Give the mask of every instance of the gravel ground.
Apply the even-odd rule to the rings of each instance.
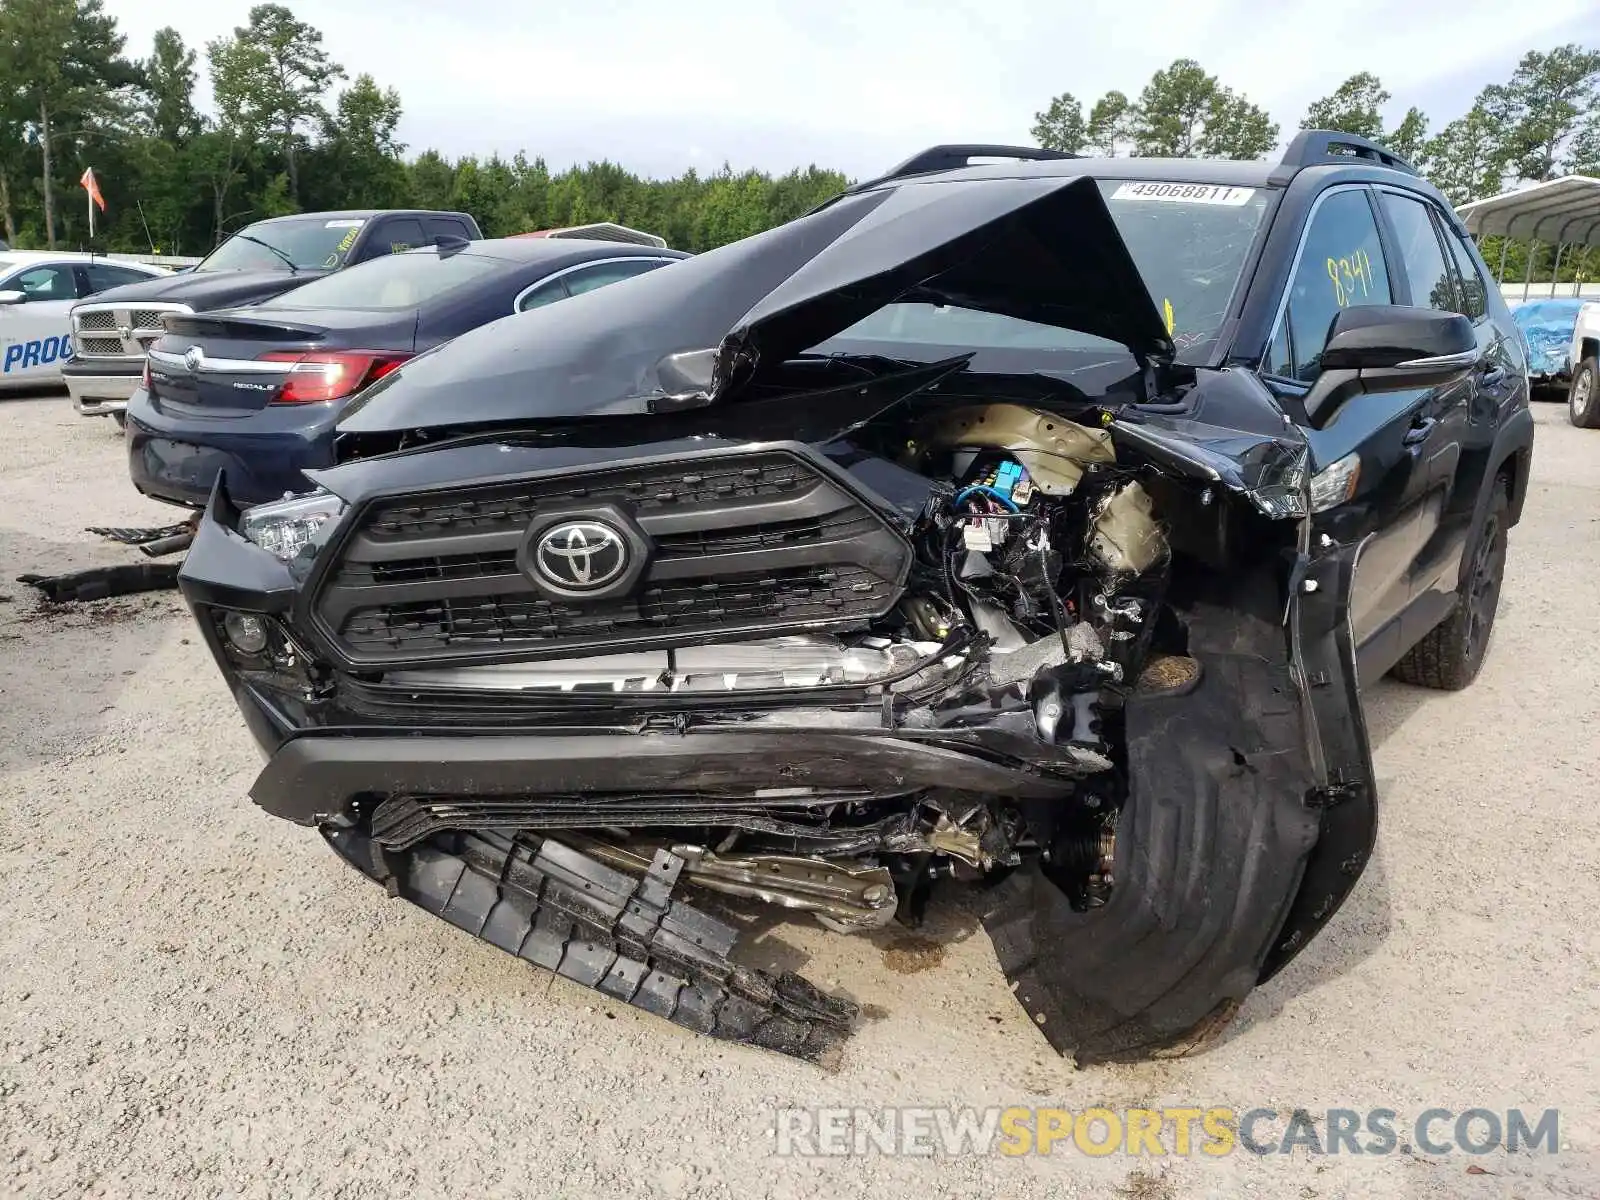
[[[941,948],[919,953],[893,937],[839,939],[796,923],[771,929],[760,948],[881,1011],[850,1043],[836,1073],[700,1038],[510,959],[366,884],[308,832],[265,817],[245,797],[259,758],[175,596],[134,597],[50,611],[14,575],[130,560],[134,553],[83,533],[89,523],[168,523],[171,511],[139,500],[127,482],[113,425],[75,417],[63,396],[0,403],[0,816],[0,1194],[27,1196],[731,1196],[996,1195],[1010,1196],[1523,1197],[1600,1195],[1600,754],[1595,737],[1600,661],[1592,646],[1593,587],[1600,576],[1600,435],[1569,428],[1559,407],[1543,405],[1527,518],[1515,531],[1500,621],[1485,674],[1466,694],[1446,696],[1381,681],[1368,694],[1384,808],[1377,857],[1333,925],[1277,979],[1253,995],[1222,1045],[1192,1061],[1079,1071],[1055,1057],[1008,994],[987,941],[959,908],[937,911]],[[1131,1105],[1397,1110],[1402,1133],[1425,1108],[1561,1109],[1559,1154],[1250,1156],[1132,1159],[1119,1155],[796,1158],[774,1154],[775,1109],[787,1105]]]

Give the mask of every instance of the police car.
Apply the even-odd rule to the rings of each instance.
[[[78,300],[113,287],[145,281],[171,273],[165,268],[77,253],[0,250],[0,391],[60,382],[62,364],[72,356],[69,311]]]

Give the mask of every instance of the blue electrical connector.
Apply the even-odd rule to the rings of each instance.
[[[973,485],[963,489],[957,493],[952,503],[956,506],[960,505],[970,496],[976,494],[982,494],[993,498],[1012,512],[1020,512],[1021,510],[1008,494],[988,485]]]

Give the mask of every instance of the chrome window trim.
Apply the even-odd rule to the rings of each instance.
[[[512,310],[513,315],[523,312],[522,303],[529,295],[551,283],[579,271],[599,266],[622,262],[653,262],[666,265],[682,260],[671,257],[638,254],[634,255],[622,255],[590,260],[575,264],[552,273],[531,284],[514,298]]]

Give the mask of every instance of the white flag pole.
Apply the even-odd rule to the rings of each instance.
[[[86,190],[86,194],[88,207],[89,237],[92,244],[95,233],[95,206],[92,192]]]

